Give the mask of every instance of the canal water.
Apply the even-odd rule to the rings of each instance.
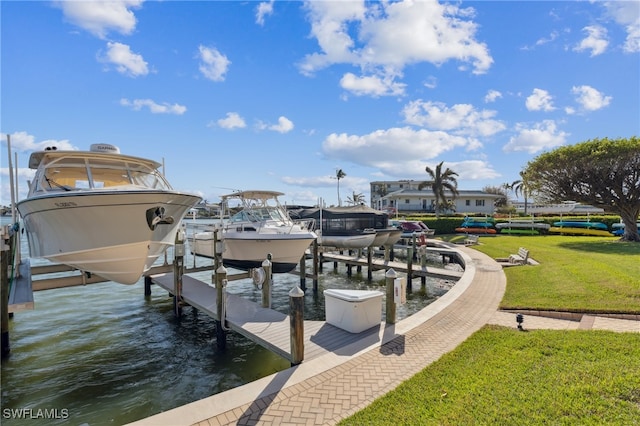
[[[35,292],[35,310],[18,312],[10,321],[11,354],[1,365],[1,425],[121,425],[219,393],[289,368],[287,361],[240,335],[229,332],[225,351],[217,347],[214,320],[190,307],[184,308],[180,320],[174,316],[172,298],[163,290],[153,285],[151,297],[144,297],[143,279],[130,287],[112,282]],[[366,268],[348,278],[344,264],[334,270],[332,263],[325,263],[317,293],[313,293],[313,281],[308,278],[304,304],[305,319],[324,320],[324,290],[339,288],[385,290],[384,271],[375,271],[372,282],[367,281]],[[415,313],[445,293],[455,283],[430,278],[424,287],[417,278],[407,296],[407,303],[396,310],[400,319]],[[287,313],[289,291],[300,284],[300,277],[289,274],[276,274],[274,278],[273,309]],[[260,303],[261,293],[250,279],[229,282],[228,290]],[[192,275],[210,283],[211,271]],[[197,258],[197,266],[211,264],[210,260]],[[193,266],[194,259],[187,255],[185,266]],[[22,253],[28,256],[25,238]],[[1,224],[11,223],[4,216]],[[32,258],[32,264],[44,263]]]

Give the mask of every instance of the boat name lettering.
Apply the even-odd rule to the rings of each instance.
[[[60,208],[75,207],[77,206],[77,204],[73,202],[54,202],[55,206]]]

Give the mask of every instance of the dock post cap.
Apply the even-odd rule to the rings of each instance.
[[[216,271],[216,273],[221,274],[225,274],[227,273],[227,269],[223,266],[225,265],[221,265]]]
[[[297,286],[296,286],[290,290],[289,295],[291,297],[302,297],[304,296],[304,292]]]
[[[262,262],[262,267],[266,268],[267,267],[271,266],[271,263],[269,259],[268,258],[266,259]]]
[[[397,276],[397,274],[393,268],[391,268],[385,273],[385,277],[390,278],[396,278]]]

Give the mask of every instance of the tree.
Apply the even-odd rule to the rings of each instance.
[[[499,186],[485,186],[482,191],[491,194],[497,195],[501,198],[497,198],[494,202],[494,206],[499,209],[507,206],[508,202],[508,198],[506,190],[505,185]]]
[[[528,163],[524,172],[530,188],[535,190],[539,196],[550,202],[573,200],[599,206],[605,209],[619,214],[625,226],[625,230],[622,240],[640,242],[637,223],[640,212],[640,139],[634,136],[628,139],[595,139],[569,146],[561,147],[537,157]]]
[[[439,212],[445,209],[447,198],[445,192],[446,189],[452,193],[452,198],[455,199],[459,193],[457,189],[457,181],[455,177],[457,173],[447,167],[443,173],[442,170],[443,162],[440,162],[436,167],[434,172],[428,165],[425,169],[431,179],[423,182],[418,185],[418,189],[421,190],[427,186],[431,187],[435,197],[436,217],[439,218]]]
[[[341,202],[339,185],[340,179],[346,177],[346,173],[341,169],[338,169],[336,172],[337,185],[338,201],[338,206],[341,206]]]
[[[351,204],[352,205],[364,204],[365,202],[365,198],[363,194],[361,193],[357,193],[354,191],[351,196],[347,198],[347,203]]]

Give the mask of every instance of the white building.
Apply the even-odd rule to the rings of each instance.
[[[402,180],[400,181],[380,181],[370,182],[371,207],[381,210],[389,210],[401,212],[435,213],[435,196],[430,186],[418,191],[418,186],[423,181]],[[453,202],[454,208],[445,213],[456,213],[492,215],[495,211],[494,203],[501,196],[477,190],[459,190],[458,196],[453,200],[451,192],[445,191],[448,200]]]

